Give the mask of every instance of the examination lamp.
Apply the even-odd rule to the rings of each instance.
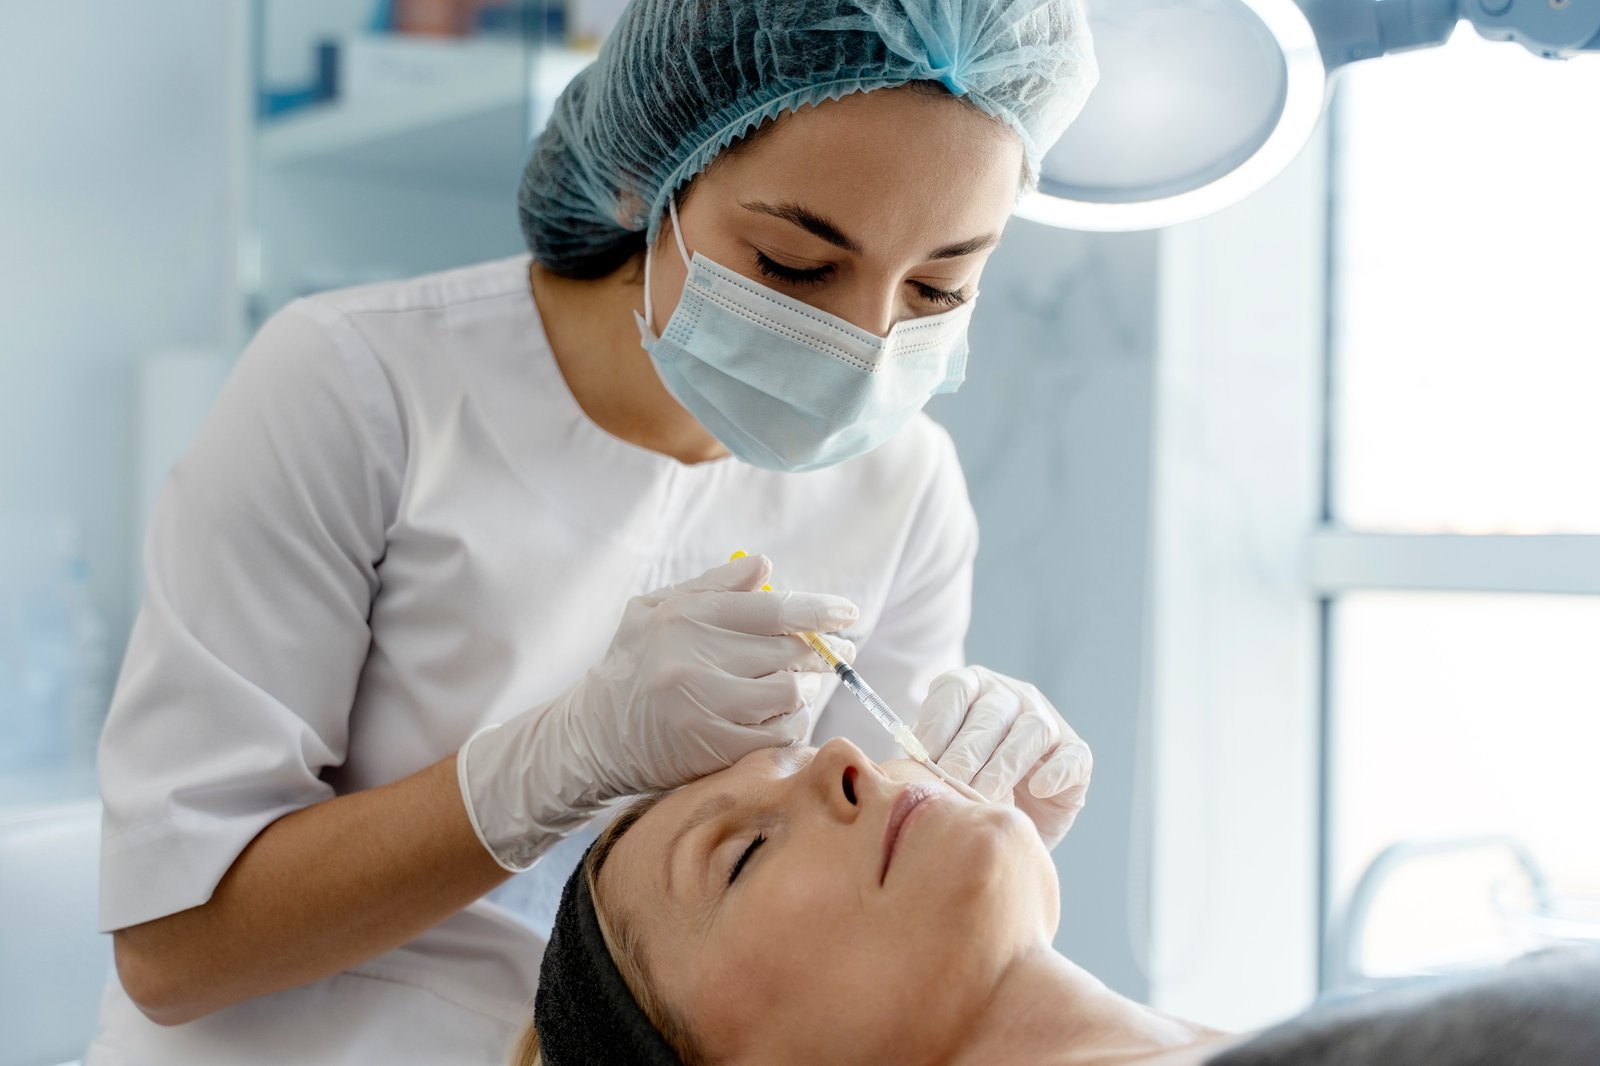
[[[1263,186],[1288,165],[1309,139],[1324,108],[1333,76],[1352,62],[1444,43],[1463,18],[1488,40],[1517,41],[1538,55],[1557,60],[1600,49],[1600,0],[1090,0],[1090,22],[1102,78],[1081,115],[1043,161],[1038,190],[1024,199],[1017,212],[1028,218],[1073,229],[1107,231],[1149,229],[1191,220],[1232,205]]]

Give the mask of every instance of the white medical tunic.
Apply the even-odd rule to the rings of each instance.
[[[403,778],[453,753],[473,731],[542,704],[572,685],[604,653],[628,598],[699,574],[740,549],[771,556],[778,586],[846,595],[860,606],[858,668],[902,713],[914,713],[935,674],[962,664],[977,529],[950,438],[923,415],[873,453],[822,471],[781,475],[730,458],[689,466],[608,435],[585,416],[567,387],[542,331],[523,256],[420,278],[302,299],[270,319],[247,349],[193,446],[165,483],[146,541],[146,590],[102,740],[99,766],[105,808],[100,927],[111,931],[204,904],[236,857],[263,828],[294,809]],[[112,976],[88,1066],[214,1066],[218,1064],[501,1064],[527,1019],[557,893],[586,841],[571,838],[538,865],[404,946],[338,975],[169,1028],[147,1021]],[[845,690],[826,686],[815,734],[847,734],[876,756],[893,750]]]

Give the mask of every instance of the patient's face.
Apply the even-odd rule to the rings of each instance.
[[[970,802],[909,760],[876,764],[847,741],[834,740],[819,748],[769,749],[750,755],[729,769],[684,787],[660,802],[620,839],[600,875],[601,906],[632,925],[654,986],[683,1017],[710,1057],[747,1063],[910,1061],[947,1045],[982,1006],[982,999],[1018,952],[1048,944],[1058,920],[1055,871],[1033,825],[1011,806]]]

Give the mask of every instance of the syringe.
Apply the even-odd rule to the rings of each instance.
[[[982,798],[968,786],[960,782],[933,761],[926,749],[904,722],[856,671],[838,655],[822,637],[814,632],[802,632],[797,635],[816,652],[832,668],[844,686],[853,694],[872,716],[913,759],[969,798]],[[732,554],[731,559],[742,558],[746,553],[739,551]],[[763,586],[763,591],[772,591],[771,584]]]
[[[832,668],[843,684],[860,702],[874,718],[913,759],[951,784],[957,784],[954,778],[933,762],[926,749],[909,728],[854,668],[842,660],[818,634],[811,632],[797,634]]]

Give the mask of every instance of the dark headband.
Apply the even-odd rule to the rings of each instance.
[[[644,1013],[628,989],[603,939],[585,871],[587,852],[565,884],[541,967],[533,1013],[543,1066],[623,1066],[683,1066],[679,1058]]]

